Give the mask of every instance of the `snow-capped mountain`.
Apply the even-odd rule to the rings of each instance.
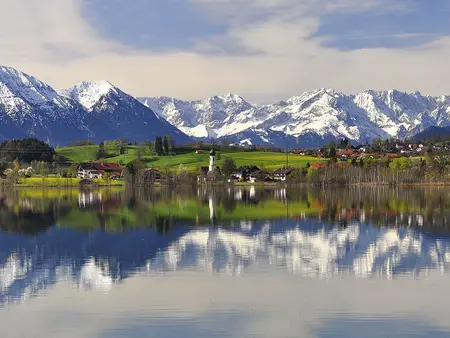
[[[154,140],[156,136],[169,134],[173,136],[176,141],[185,142],[189,140],[187,136],[165,120],[160,118],[150,109],[132,97],[106,81],[96,81],[94,82],[83,82],[76,85],[71,88],[59,91],[61,95],[72,99],[80,103],[96,120],[100,122],[100,126],[93,124],[88,125],[91,130],[100,130],[105,127],[109,133],[120,135],[128,140],[139,141]]]
[[[28,75],[9,67],[0,66],[0,138],[5,139],[17,137],[33,136],[45,141],[50,141],[54,140],[56,144],[65,138],[69,142],[73,140],[86,138],[86,131],[80,121],[85,121],[87,113],[80,104],[72,100],[59,96],[57,92],[46,84]]]
[[[357,143],[374,140],[374,138],[409,137],[433,125],[442,126],[450,125],[450,96],[436,97],[424,96],[417,92],[409,94],[393,90],[379,92],[370,90],[356,95],[347,95],[331,89],[317,89],[289,99],[267,105],[257,105],[249,103],[239,96],[230,94],[223,96],[216,96],[202,101],[182,101],[167,97],[151,98],[138,98],[141,102],[152,109],[158,114],[187,134],[194,137],[225,139],[246,144],[274,144],[283,147],[286,143],[287,134],[289,146],[319,146],[331,140],[345,137]]]
[[[199,138],[218,138],[248,129],[255,125],[255,120],[264,120],[265,115],[259,117],[259,111],[240,96],[231,94],[227,94],[224,96],[214,96],[205,100],[189,102],[166,97],[151,99],[139,99],[142,103],[150,108],[169,122],[187,134]]]
[[[75,141],[89,138],[97,142],[107,139],[115,139],[124,137],[131,141],[151,140],[157,135],[172,134],[177,141],[184,142],[190,138],[167,122],[157,117],[153,111],[105,81],[99,81],[91,83],[83,83],[72,88],[59,93],[48,85],[29,75],[10,67],[0,66],[0,140],[5,139],[25,137],[35,137],[53,144],[65,145]]]
[[[153,140],[157,135],[172,135],[178,143],[189,141],[190,137],[240,143],[296,147],[317,147],[337,138],[347,138],[357,144],[377,138],[410,137],[432,126],[450,127],[450,96],[435,97],[422,95],[417,92],[407,94],[395,90],[383,91],[368,91],[355,95],[347,95],[331,89],[317,89],[286,100],[266,105],[251,104],[238,95],[229,94],[196,101],[185,101],[167,97],[136,99],[106,81],[82,82],[68,89],[57,91],[35,78],[10,67],[0,66],[0,140],[5,139],[32,136],[51,143],[64,145],[87,138],[96,142],[124,137],[131,141]]]

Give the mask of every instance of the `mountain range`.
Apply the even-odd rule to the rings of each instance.
[[[378,138],[409,138],[431,126],[450,126],[450,96],[435,97],[422,95],[418,92],[407,94],[396,90],[382,91],[369,90],[356,95],[349,95],[330,89],[316,89],[291,98],[287,100],[265,105],[257,105],[246,102],[243,98],[237,95],[229,94],[198,101],[183,101],[168,97],[148,98],[137,98],[143,103],[169,122],[192,137],[225,139],[244,144],[271,144],[283,146],[287,143],[291,146],[316,147],[338,138],[347,138],[354,143],[363,143]]]
[[[124,137],[130,141],[141,141],[153,139],[158,135],[172,135],[177,142],[183,142],[190,141],[189,137],[167,122],[137,100],[106,81],[83,82],[68,89],[57,91],[48,85],[31,76],[10,67],[0,66],[0,139],[5,139],[27,137],[35,137],[54,145],[58,144],[66,145],[79,140],[91,139],[95,142]]]
[[[299,147],[318,147],[338,138],[347,138],[354,143],[363,143],[378,138],[409,138],[431,127],[450,127],[450,96],[428,96],[416,92],[408,94],[396,90],[382,91],[369,90],[355,95],[349,95],[330,89],[319,89],[307,92],[284,101],[261,105],[250,103],[237,94],[228,94],[195,101],[187,101],[169,97],[135,98],[106,81],[82,82],[68,89],[57,90],[33,77],[11,67],[0,66],[0,140],[24,137],[34,137],[55,144],[66,145],[79,140],[90,139],[96,142],[109,139],[125,138],[129,141],[153,140],[158,135],[171,135],[178,144],[198,139],[223,141],[229,143]]]

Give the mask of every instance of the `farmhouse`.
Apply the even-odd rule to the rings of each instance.
[[[122,174],[122,170],[119,163],[95,162],[90,163],[83,163],[78,166],[78,172],[77,176],[80,178],[85,179],[102,178],[105,173],[109,173],[114,176],[120,175]]]
[[[151,182],[160,181],[161,179],[161,175],[159,171],[157,169],[153,168],[147,168],[142,171],[143,178],[144,182]]]
[[[269,173],[261,171],[257,172],[255,172],[250,174],[249,179],[250,182],[253,183],[260,181],[262,181],[266,182],[270,181],[270,177]]]
[[[277,181],[286,181],[287,177],[294,171],[294,168],[280,168],[274,172],[274,180]]]
[[[256,175],[262,172],[261,171],[257,166],[242,166],[238,168],[232,173],[232,177],[237,179],[238,180],[248,180],[249,178],[252,174]]]

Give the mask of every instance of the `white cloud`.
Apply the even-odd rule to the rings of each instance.
[[[446,66],[450,51],[450,40],[442,39],[418,48],[405,50],[393,49],[372,49],[344,51],[323,47],[319,38],[309,38],[319,25],[319,15],[327,11],[392,10],[387,0],[337,0],[333,1],[311,0],[196,0],[197,6],[203,6],[206,15],[217,18],[219,7],[222,14],[221,19],[233,24],[225,36],[198,42],[202,49],[220,50],[222,41],[233,43],[245,50],[257,52],[243,55],[215,54],[203,54],[199,51],[169,51],[162,53],[139,51],[102,38],[83,20],[81,13],[81,0],[42,0],[38,2],[26,0],[0,0],[1,8],[8,8],[8,15],[2,16],[0,23],[0,62],[22,69],[56,87],[65,87],[82,80],[106,79],[132,94],[142,96],[170,95],[182,98],[197,98],[225,92],[252,93],[259,98],[266,96],[281,99],[317,87],[335,87],[338,91],[357,92],[368,88],[379,89],[395,88],[407,91],[419,90],[425,93],[441,94],[447,91],[447,78],[450,72]]]

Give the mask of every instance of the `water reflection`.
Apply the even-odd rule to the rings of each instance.
[[[328,280],[335,287],[345,280],[347,290],[353,290],[355,281],[393,280],[397,283],[403,279],[424,281],[422,277],[437,274],[447,277],[450,266],[450,237],[447,231],[450,212],[450,189],[422,189],[352,188],[332,190],[303,189],[203,188],[177,191],[161,189],[132,191],[124,190],[21,190],[5,191],[0,204],[0,306],[25,304],[32,298],[51,294],[56,285],[67,283],[79,290],[96,290],[111,297],[111,292],[138,276],[157,282],[156,276],[181,276],[183,286],[186,281],[182,276],[193,273],[201,281],[214,276],[220,279],[229,278],[225,283],[241,280],[235,276],[249,278],[261,277],[260,281],[275,275],[288,285],[292,278],[302,278],[301,283],[311,288],[315,281]],[[308,332],[315,332],[312,336],[329,336],[334,332],[342,332],[336,336],[348,336],[365,330],[372,325],[394,332],[405,316],[376,322],[359,318],[351,319],[356,331],[349,331],[340,315],[344,309],[332,308],[330,319],[319,320],[320,327],[310,327]],[[438,337],[445,332],[415,321],[418,331]],[[291,293],[300,281],[295,279]],[[236,312],[230,311],[230,318],[235,318]]]

